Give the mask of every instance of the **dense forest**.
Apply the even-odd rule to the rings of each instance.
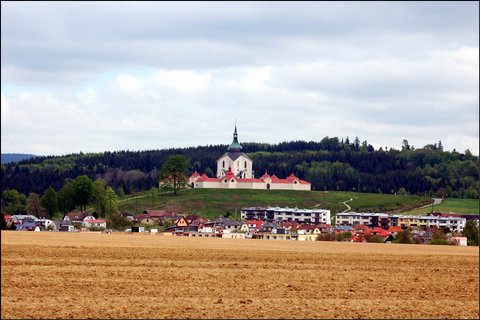
[[[275,144],[243,143],[243,151],[253,159],[254,172],[257,177],[266,172],[283,178],[293,172],[298,176],[311,182],[313,190],[331,190],[382,193],[396,193],[465,198],[478,198],[480,185],[479,181],[480,171],[479,158],[467,150],[463,153],[444,151],[441,142],[414,149],[405,139],[400,150],[376,150],[364,140],[361,144],[357,137],[352,143],[347,139],[342,139],[326,137],[319,142],[294,141]],[[92,179],[103,178],[109,186],[123,194],[149,189],[158,184],[158,174],[161,167],[168,157],[176,154],[185,156],[189,161],[189,173],[196,171],[212,176],[216,169],[216,159],[226,151],[227,144],[195,147],[145,151],[129,151],[107,152],[95,154],[76,154],[64,156],[44,156],[1,165],[1,190],[14,189],[21,193],[28,194],[32,192],[42,195],[50,186],[58,191],[64,184],[67,179],[74,179],[81,175],[86,175]]]

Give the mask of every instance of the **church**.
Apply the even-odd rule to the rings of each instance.
[[[310,191],[312,187],[310,183],[297,177],[292,173],[286,179],[281,179],[273,175],[271,176],[266,173],[259,178],[254,178],[253,163],[251,158],[241,151],[242,147],[238,141],[237,127],[235,126],[232,143],[227,147],[227,152],[220,157],[217,161],[217,177],[209,177],[205,174],[199,175],[196,171],[189,177],[189,185],[193,188],[210,188],[255,189],[290,190],[305,190]]]

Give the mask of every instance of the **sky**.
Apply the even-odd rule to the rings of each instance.
[[[321,141],[325,136],[366,140],[375,147],[400,149],[404,138],[416,148],[442,141],[445,150],[469,151],[479,155],[479,2],[129,2],[9,2],[1,1],[1,152],[58,155],[123,150],[147,150],[231,143],[236,120],[240,142],[278,143],[284,141]]]

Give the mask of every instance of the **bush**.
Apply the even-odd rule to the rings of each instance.
[[[379,236],[373,235],[367,235],[366,238],[367,242],[374,243],[382,243],[384,242],[384,238]]]
[[[107,227],[111,228],[116,230],[123,231],[127,228],[131,227],[133,223],[128,219],[125,218],[118,214],[109,214],[107,218]]]
[[[416,242],[412,239],[411,234],[409,230],[404,230],[406,231],[399,232],[397,236],[397,239],[393,240],[392,243],[411,244],[415,243]]]
[[[319,234],[317,238],[318,241],[335,241],[335,236],[332,232],[332,234],[328,233],[322,233],[324,234]]]
[[[467,238],[467,242],[470,247],[472,245],[475,246],[479,245],[479,230],[478,228],[475,220],[468,220],[463,231],[463,235]]]
[[[445,239],[434,239],[429,242],[429,244],[434,245],[451,245],[453,244],[449,241]]]
[[[344,232],[342,233],[337,235],[336,237],[336,241],[347,241],[351,239],[352,239],[352,233],[350,232]]]
[[[105,230],[105,228],[97,226],[92,226],[87,230],[92,231],[101,231]]]

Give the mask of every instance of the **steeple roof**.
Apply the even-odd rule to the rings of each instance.
[[[233,140],[232,142],[227,149],[230,152],[239,152],[242,148],[238,141],[238,136],[236,124],[235,123],[235,127],[233,135]]]

